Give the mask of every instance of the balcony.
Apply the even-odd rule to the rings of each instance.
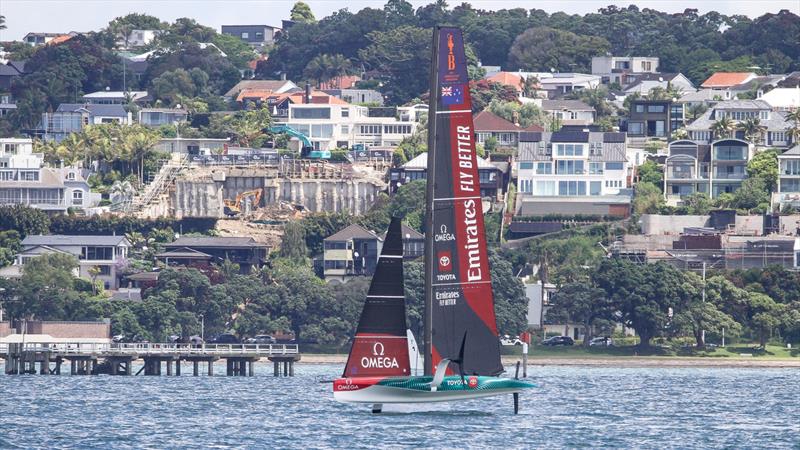
[[[742,180],[746,178],[746,174],[744,173],[718,173],[714,175],[715,180],[716,179],[723,180]]]

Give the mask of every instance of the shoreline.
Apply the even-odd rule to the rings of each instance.
[[[678,357],[658,356],[624,357],[571,358],[567,357],[528,357],[528,367],[543,366],[576,366],[593,367],[638,368],[658,367],[665,368],[692,368],[696,367],[717,368],[795,368],[800,369],[800,358],[786,359],[710,357]],[[348,356],[344,354],[303,354],[301,360],[295,364],[345,364]],[[518,356],[512,356],[504,355],[501,362],[505,365],[513,365],[522,359]]]

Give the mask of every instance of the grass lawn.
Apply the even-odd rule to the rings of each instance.
[[[603,358],[624,358],[637,356],[642,357],[699,357],[722,358],[760,358],[767,359],[800,358],[800,349],[796,348],[788,349],[784,346],[767,345],[766,350],[757,350],[754,345],[736,344],[722,348],[711,348],[701,351],[691,348],[671,348],[653,347],[645,350],[641,350],[634,346],[610,347],[595,347],[585,348],[581,346],[559,347],[532,346],[529,351],[529,359],[544,358],[561,358],[580,359]],[[503,354],[521,354],[521,347],[515,347],[512,353],[508,353],[509,348],[505,346]]]

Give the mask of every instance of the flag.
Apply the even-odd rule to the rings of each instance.
[[[443,105],[460,105],[464,103],[464,89],[465,89],[463,85],[452,85],[448,86],[441,86],[441,97]]]

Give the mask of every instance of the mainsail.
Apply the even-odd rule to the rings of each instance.
[[[400,218],[393,218],[389,227],[356,332],[355,337],[344,372],[343,377],[364,377],[411,376],[406,328],[406,316],[403,275],[403,248]]]
[[[434,49],[431,79],[427,172],[427,207],[425,260],[426,268],[426,374],[430,374],[443,357],[455,362],[449,365],[450,372],[472,375],[496,375],[502,372],[484,226],[468,77],[462,32],[458,28],[437,27],[434,33]]]

